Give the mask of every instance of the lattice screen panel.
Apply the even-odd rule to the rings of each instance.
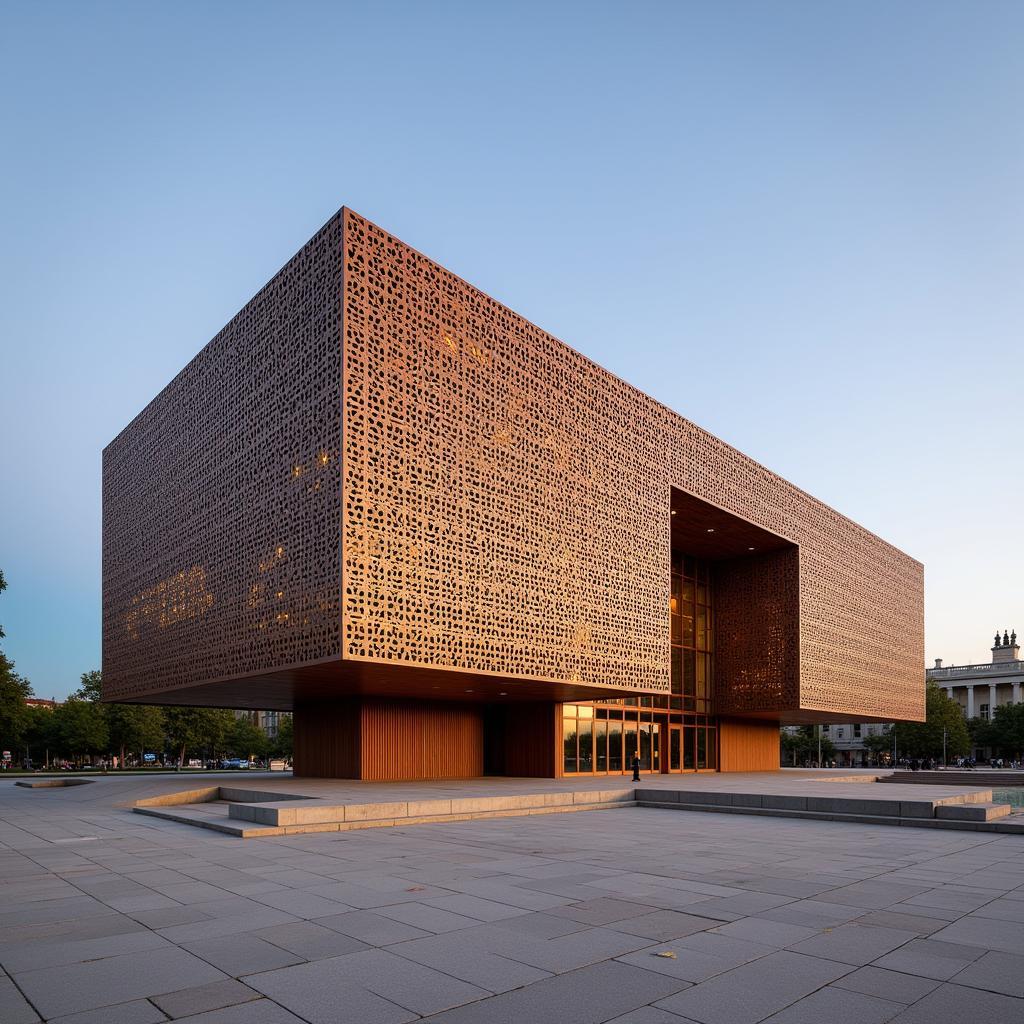
[[[342,218],[335,216],[225,327],[105,450],[103,461],[103,658],[105,691],[112,697],[130,697],[231,676],[242,676],[339,655],[341,290]]]
[[[450,669],[625,689],[669,690],[669,501],[674,486],[799,544],[799,579],[785,583],[799,604],[799,621],[784,626],[799,667],[786,662],[776,710],[805,708],[855,720],[857,714],[917,718],[923,709],[922,571],[918,563],[606,371],[355,214],[342,210],[108,447],[104,454],[104,670],[109,694],[128,697],[335,659]]]
[[[344,444],[344,657],[663,690],[669,685],[666,602],[669,556],[666,515],[673,485],[800,544],[799,580],[786,580],[800,619],[780,628],[800,662],[788,662],[775,707],[914,717],[922,710],[923,615],[921,565],[724,443],[621,381],[367,221],[346,212]],[[765,695],[747,702],[768,709]]]

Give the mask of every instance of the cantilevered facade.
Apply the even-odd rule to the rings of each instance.
[[[103,461],[103,676],[107,700],[295,710],[297,773],[370,778],[458,777],[488,772],[525,775],[623,771],[636,750],[648,771],[776,768],[778,722],[922,719],[922,565],[624,382],[351,211],[342,209],[106,448]]]

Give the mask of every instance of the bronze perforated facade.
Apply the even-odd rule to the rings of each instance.
[[[492,702],[577,700],[642,693],[659,702],[671,693],[669,582],[673,549],[711,560],[717,608],[715,710],[729,715],[794,720],[919,719],[923,713],[922,568],[917,562],[627,384],[369,222],[343,209],[108,447],[104,454],[104,678],[107,697],[285,708],[342,695]]]
[[[105,695],[125,699],[150,696],[229,677],[246,677],[293,665],[336,659],[340,652],[340,426],[342,243],[343,218],[335,216],[107,447],[103,456],[103,662]]]

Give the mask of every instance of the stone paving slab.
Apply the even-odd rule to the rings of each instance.
[[[904,1004],[886,1000],[873,995],[827,986],[765,1019],[764,1024],[821,1024],[826,1021],[830,1024],[885,1024],[905,1008]]]
[[[1008,1024],[1021,1020],[1021,1000],[952,984],[943,984],[892,1019],[892,1024],[979,1024],[983,1022],[995,1024]]]
[[[224,979],[226,975],[202,960],[182,949],[172,947],[59,966],[27,971],[12,976],[26,997],[44,1018],[56,1017],[83,1010],[92,1009]]]
[[[154,1003],[148,1000],[135,1000],[128,1002],[79,1012],[53,1019],[53,1024],[161,1024],[167,1017]]]
[[[185,1017],[252,1001],[261,997],[258,993],[236,980],[228,979],[221,981],[152,997],[151,1003],[171,1019]]]
[[[154,780],[98,779],[91,787],[29,791],[0,783],[0,965],[0,1021],[148,1024],[170,1018],[196,1024],[315,1024],[319,1021],[571,1022],[582,1024],[744,1024],[899,1020],[904,1024],[1023,1020],[1024,840],[1020,836],[625,807],[612,814],[577,814],[457,821],[401,828],[272,837],[253,844],[130,811]],[[457,799],[458,785],[402,787],[403,800]],[[863,790],[863,782],[836,783],[801,775],[799,784]]]

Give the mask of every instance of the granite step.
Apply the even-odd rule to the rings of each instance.
[[[936,808],[936,817],[942,819],[973,821],[991,821],[1007,817],[1011,814],[1011,805],[988,802],[981,803],[950,805],[941,805]]]

